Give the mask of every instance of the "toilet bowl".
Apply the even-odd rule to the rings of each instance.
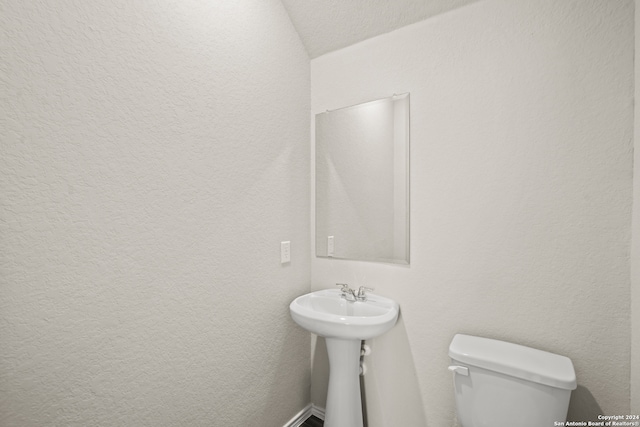
[[[453,372],[457,418],[463,427],[544,427],[558,425],[566,420],[571,391],[576,388],[576,378],[573,364],[569,358],[555,354],[503,341],[467,335],[456,334],[449,347],[451,362],[449,370]]]

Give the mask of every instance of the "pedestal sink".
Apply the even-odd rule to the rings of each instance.
[[[324,427],[363,427],[360,384],[359,379],[361,341],[379,336],[393,327],[397,321],[399,306],[395,301],[373,294],[366,294],[366,300],[354,300],[353,295],[338,290],[328,289],[309,293],[295,299],[290,305],[290,312],[294,321],[303,328],[326,339],[330,370]]]

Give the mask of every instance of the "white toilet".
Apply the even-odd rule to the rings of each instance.
[[[458,420],[463,427],[544,427],[558,425],[553,423],[566,421],[567,411],[571,393],[576,387],[576,378],[573,364],[569,358],[551,353],[507,342],[467,335],[456,334],[450,345],[449,352],[452,362],[448,369],[454,372],[455,396]]]

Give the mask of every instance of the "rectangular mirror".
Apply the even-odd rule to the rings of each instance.
[[[386,98],[322,113],[315,115],[316,173],[316,256],[405,264],[409,264],[409,93]]]

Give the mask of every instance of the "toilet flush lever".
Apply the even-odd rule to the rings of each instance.
[[[467,367],[460,366],[454,365],[452,365],[447,368],[451,371],[464,376],[469,376],[469,371]]]

